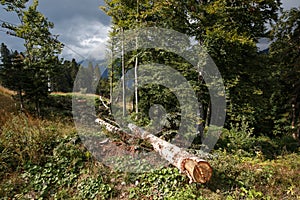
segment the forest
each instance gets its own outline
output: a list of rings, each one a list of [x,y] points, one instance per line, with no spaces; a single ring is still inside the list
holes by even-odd
[[[55,25],[38,9],[39,0],[1,0],[2,12],[11,12],[19,18],[19,25],[0,20],[1,27],[12,37],[22,39],[25,51],[12,50],[1,40],[0,78],[0,199],[223,199],[300,199],[300,7],[284,11],[280,0],[191,0],[184,1],[172,0],[104,0],[103,5],[99,5],[99,12],[103,12],[111,18],[111,27],[106,48],[107,53],[105,61],[83,63],[75,59],[69,60],[62,57],[62,51],[65,47],[58,35],[53,35],[51,31]],[[169,151],[165,157],[154,153],[162,145],[174,144],[185,155],[191,155],[205,160],[213,171],[207,181],[200,181],[182,170],[168,159]],[[264,50],[258,47],[262,40],[269,41],[269,45]],[[138,136],[132,134],[133,130],[140,132]],[[156,146],[152,141],[162,141]]]

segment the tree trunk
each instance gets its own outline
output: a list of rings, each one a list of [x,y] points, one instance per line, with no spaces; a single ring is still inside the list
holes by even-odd
[[[135,63],[135,71],[134,69],[135,73],[135,85],[134,83],[135,89],[135,111],[137,115],[139,111],[138,108],[138,58],[136,54]],[[137,41],[137,38],[136,39]]]
[[[197,157],[178,147],[157,137],[152,134],[145,131],[138,127],[133,124],[129,124],[128,126],[135,135],[136,136],[147,141],[151,143],[155,151],[159,153],[162,157],[168,161],[173,165],[179,169],[181,173],[185,173],[190,179],[190,183],[195,182],[201,183],[205,183],[211,179],[212,173],[212,169],[210,165],[207,161]]]
[[[123,100],[123,116],[127,115],[126,114],[126,87],[125,82],[126,84],[125,77],[125,60],[124,55],[125,57],[124,52],[124,31],[122,27],[122,42],[121,46],[122,56],[122,83],[123,97],[122,102]]]
[[[125,144],[127,140],[128,141],[131,137],[132,138],[129,134],[126,133],[121,129],[101,119],[97,118],[94,122],[102,126],[105,126],[106,130],[107,130],[112,133],[117,134],[119,135],[123,142],[124,140]]]
[[[204,111],[203,104],[201,102],[202,96],[200,92],[198,92],[197,97],[198,95],[199,109],[197,115],[201,121],[197,123],[197,136],[193,142],[196,142],[193,144],[202,144],[204,136],[205,123],[204,116]],[[200,84],[203,84],[204,80],[203,73],[203,68],[198,67],[198,80]],[[201,43],[200,41],[200,45],[202,45]],[[208,118],[207,119],[208,121]]]
[[[206,122],[205,127],[208,127],[211,113],[210,112],[211,102],[209,101],[207,109]]]
[[[114,60],[113,61],[114,57],[114,45],[112,40],[111,53],[111,58],[112,58],[111,62],[111,66],[110,79],[110,104],[113,100],[112,101],[113,90],[113,86],[114,70],[114,62],[113,64]]]
[[[135,110],[136,114],[138,114],[139,110],[138,109],[138,37],[137,35],[135,39],[136,41],[136,50],[135,67],[134,71],[135,73],[135,85],[134,83],[135,89]],[[137,0],[137,17],[139,14],[139,0]],[[136,22],[138,23],[138,18],[136,18]],[[136,115],[137,118],[138,115]]]
[[[180,170],[180,172],[185,174],[190,178],[190,183],[195,182],[201,183],[205,183],[209,181],[212,175],[212,169],[210,165],[207,161],[189,153],[183,149],[182,149],[151,134],[132,124],[129,124],[128,126],[134,135],[134,136],[145,140],[151,143],[155,151],[157,152],[165,159]],[[105,126],[107,130],[115,133],[120,132],[125,133],[121,129],[114,126],[100,119],[96,119],[96,123],[100,124]]]
[[[297,102],[297,94],[292,100],[292,116],[291,129],[293,130],[292,137],[296,140],[300,141],[300,125],[299,127],[300,121],[300,112],[298,112],[299,108],[299,105],[300,103]],[[299,113],[298,118],[298,120],[296,114],[297,112]]]
[[[20,111],[23,112],[24,110],[24,102],[22,92],[22,90],[19,86],[18,93],[20,101]]]
[[[197,114],[197,115],[201,121],[197,123],[197,136],[193,142],[195,144],[202,144],[204,136],[204,130],[205,126],[204,117],[204,113],[203,113],[204,111],[202,103],[199,103],[199,110]]]

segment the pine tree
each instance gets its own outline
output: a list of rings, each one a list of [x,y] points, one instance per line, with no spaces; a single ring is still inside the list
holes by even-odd
[[[53,28],[54,24],[48,21],[44,15],[37,10],[38,4],[38,0],[34,0],[32,4],[26,9],[25,5],[28,1],[23,1],[1,1],[1,4],[4,5],[7,11],[15,12],[20,20],[20,25],[16,26],[9,24],[4,24],[3,26],[13,32],[14,35],[24,39],[24,44],[25,48],[23,65],[24,63],[27,73],[28,71],[27,77],[31,83],[25,85],[24,90],[25,94],[28,99],[35,104],[36,114],[41,115],[41,103],[46,100],[50,91],[48,87],[49,82],[58,70],[56,69],[60,66],[58,62],[57,55],[62,51],[62,44],[58,41],[56,37],[51,34],[50,29]]]
[[[7,47],[3,42],[1,45],[1,59],[2,63],[0,66],[0,81],[2,85],[12,90],[17,91],[17,92],[19,99],[20,105],[20,109],[23,110],[24,108],[24,102],[23,95],[24,89],[28,83],[27,75],[28,71],[25,68],[24,63],[23,65],[24,56],[23,54],[16,52],[18,51],[12,52],[10,52]]]

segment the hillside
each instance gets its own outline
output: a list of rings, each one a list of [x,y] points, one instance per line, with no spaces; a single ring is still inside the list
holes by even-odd
[[[213,175],[210,181],[204,185],[194,183],[189,185],[189,179],[172,166],[168,166],[155,170],[150,170],[146,173],[137,173],[123,172],[106,166],[94,158],[91,152],[87,151],[68,116],[57,118],[45,119],[29,118],[21,114],[8,114],[15,110],[15,103],[11,96],[11,92],[2,88],[0,96],[1,106],[2,120],[0,138],[0,196],[4,199],[137,199],[197,199],[201,200],[206,199],[212,200],[221,199],[300,199],[300,163],[299,144],[290,137],[286,136],[271,139],[267,137],[244,137],[249,134],[237,129],[224,131],[215,149],[208,159],[213,169]],[[56,105],[61,106],[57,109],[51,108],[53,112],[66,112],[69,106],[61,107],[62,98],[68,98],[64,102],[69,102],[69,96],[56,94],[54,100],[59,100]],[[119,158],[120,166],[125,163]],[[113,140],[117,144],[119,140]]]
[[[16,107],[16,103],[13,98],[12,96],[14,93],[14,92],[9,90],[5,88],[0,85],[0,127],[5,123],[7,116],[10,113],[14,113],[17,111]]]

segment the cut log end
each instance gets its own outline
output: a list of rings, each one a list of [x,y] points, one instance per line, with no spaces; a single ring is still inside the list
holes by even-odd
[[[184,167],[186,171],[187,172],[191,182],[205,183],[209,181],[212,175],[212,169],[208,162],[204,161],[200,161],[198,162],[194,160],[190,159],[186,159],[188,160],[185,160]]]

